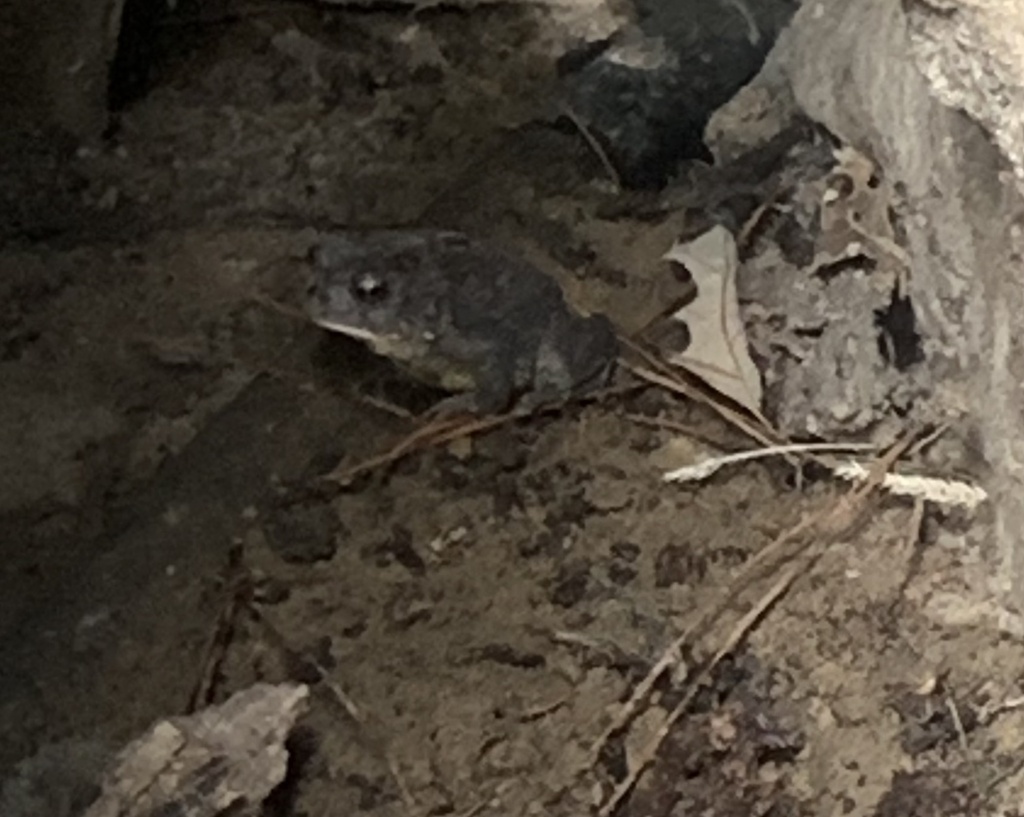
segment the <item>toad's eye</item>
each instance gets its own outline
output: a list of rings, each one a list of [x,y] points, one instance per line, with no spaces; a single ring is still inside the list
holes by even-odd
[[[387,299],[389,292],[388,284],[372,274],[364,274],[353,279],[351,288],[354,297],[361,302],[371,304],[379,303]]]

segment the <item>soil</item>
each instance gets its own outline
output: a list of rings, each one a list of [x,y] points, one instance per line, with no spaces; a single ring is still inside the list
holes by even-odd
[[[1022,646],[990,627],[989,608],[963,589],[987,555],[965,518],[883,496],[836,523],[850,488],[779,460],[729,467],[700,484],[665,484],[660,475],[702,451],[739,450],[749,443],[705,405],[645,384],[414,453],[338,486],[323,475],[390,450],[418,427],[414,415],[434,399],[358,344],[316,329],[296,311],[314,228],[426,223],[470,229],[513,241],[597,302],[649,306],[644,282],[666,248],[650,238],[674,227],[631,218],[580,133],[536,122],[548,116],[555,69],[533,17],[511,5],[411,13],[270,5],[171,18],[161,28],[159,71],[102,144],[54,152],[35,144],[5,156],[0,365],[0,516],[4,598],[0,615],[0,769],[64,740],[121,745],[157,719],[223,698],[258,681],[302,680],[314,688],[312,709],[292,738],[293,773],[265,808],[268,815],[775,815],[1012,815],[1023,793]],[[622,709],[636,690],[650,688],[629,718]]]

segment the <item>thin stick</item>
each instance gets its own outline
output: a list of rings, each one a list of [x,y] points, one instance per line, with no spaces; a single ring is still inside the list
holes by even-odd
[[[415,415],[410,411],[383,399],[364,394],[360,394],[357,399],[361,402],[375,409],[382,411],[400,419],[407,420],[411,420],[415,419]]]
[[[395,462],[415,451],[440,446],[458,439],[490,430],[510,422],[563,409],[573,401],[541,406],[529,412],[515,411],[484,417],[460,417],[436,420],[417,429],[388,450],[349,467],[339,466],[324,476],[325,480],[344,485],[361,474]],[[599,390],[587,395],[582,400],[600,400],[608,396],[627,393],[636,389],[636,383]]]
[[[629,365],[629,370],[635,375],[649,382],[666,388],[696,402],[709,406],[728,423],[763,445],[768,446],[776,444],[780,441],[771,433],[763,430],[736,411],[711,398],[684,382],[647,368]]]
[[[306,654],[301,655],[289,646],[286,638],[258,607],[249,604],[248,611],[261,625],[274,646],[283,653],[310,665],[316,672],[319,680],[337,706],[341,708],[359,728],[363,736],[371,742],[384,758],[389,771],[405,805],[413,815],[419,812],[418,806],[407,785],[390,747],[390,741],[383,736],[382,726],[372,713],[368,713],[334,680],[326,667],[314,656]]]
[[[702,481],[726,466],[763,458],[793,454],[809,454],[825,452],[845,452],[873,450],[875,446],[870,443],[794,443],[731,453],[709,458],[691,465],[681,467],[663,474],[663,481],[670,482]]]
[[[249,295],[249,300],[279,314],[304,322],[308,322],[309,318],[308,314],[297,308],[279,301],[269,296],[262,293],[253,293]]]
[[[671,365],[649,351],[640,344],[629,338],[623,338],[622,343],[645,362],[646,367],[629,366],[630,370],[639,376],[644,377],[643,370],[659,377],[655,382],[692,399],[709,405],[725,419],[745,431],[749,423],[743,413],[730,407],[719,394],[709,387],[704,390],[693,388],[680,377],[679,371],[681,367]],[[766,418],[758,412],[749,412],[761,425],[764,430],[779,437]],[[771,442],[755,437],[764,444],[778,443],[781,439],[772,439]]]
[[[248,572],[240,572],[236,554],[232,553],[229,557],[228,569],[225,573],[226,581],[226,597],[203,652],[202,672],[190,696],[186,714],[191,714],[213,702],[214,689],[221,672],[236,629],[241,611],[245,608],[251,595],[251,581]]]
[[[349,467],[339,466],[324,476],[323,479],[344,485],[363,473],[395,462],[417,449],[431,447],[465,434],[473,433],[473,421],[466,421],[464,417],[445,420],[435,421],[417,429],[402,439],[389,450],[369,458]],[[508,420],[507,416],[487,418],[492,426]]]
[[[276,648],[285,654],[310,665],[316,670],[320,680],[330,692],[335,701],[358,726],[367,727],[367,721],[360,706],[332,679],[327,668],[312,655],[300,654],[290,647],[286,638],[256,605],[248,605],[248,611],[260,624]]]
[[[788,544],[799,541],[802,536],[817,528],[834,538],[851,525],[871,493],[880,485],[884,475],[909,444],[910,437],[890,448],[873,466],[870,480],[851,489],[836,503],[802,519],[798,523],[777,536],[775,540],[747,561],[723,598],[704,613],[698,621],[669,645],[645,677],[635,688],[628,701],[622,706],[611,724],[592,745],[577,773],[592,767],[609,739],[630,721],[642,702],[646,699],[662,674],[676,664],[683,648],[692,638],[694,633],[705,629],[711,621],[718,618],[754,581],[755,568],[772,558]],[[796,558],[814,544],[815,540],[809,537],[789,557]],[[619,785],[612,797],[619,800],[627,794],[630,788]],[[776,584],[779,594],[788,588],[788,580]],[[720,649],[713,663],[719,661],[724,652]],[[766,598],[770,601],[773,596],[771,591]],[[765,605],[764,599],[755,610]],[[795,574],[794,567],[786,575]]]
[[[660,749],[673,727],[687,710],[703,683],[707,682],[720,661],[744,639],[767,611],[790,587],[799,573],[805,569],[803,565],[793,565],[787,572],[738,623],[730,635],[705,668],[689,683],[687,693],[666,718],[652,739],[640,754],[639,758],[624,780],[618,784],[610,797],[601,807],[598,813],[599,817],[608,817],[617,810],[622,801],[632,790],[648,767],[654,762]]]
[[[620,175],[610,160],[607,154],[589,129],[582,121],[572,108],[567,105],[562,105],[562,113],[568,118],[581,134],[604,168],[617,190],[623,189]]]
[[[741,577],[747,581],[753,569],[771,558],[799,533],[809,528],[819,528],[828,535],[836,537],[852,526],[870,496],[882,485],[885,476],[909,445],[912,437],[908,437],[893,446],[873,463],[868,478],[841,496],[838,502],[814,516],[805,519],[757,553],[743,565]],[[796,555],[811,546],[812,542],[807,542],[792,555]]]
[[[985,798],[985,790],[979,768],[971,754],[968,737],[957,705],[952,696],[947,694],[945,698],[945,702],[954,724],[961,750],[968,765],[976,791],[980,798]]]

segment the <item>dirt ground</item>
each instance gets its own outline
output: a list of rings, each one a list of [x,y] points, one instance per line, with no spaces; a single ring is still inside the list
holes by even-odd
[[[314,228],[427,223],[501,236],[619,302],[648,297],[630,274],[658,265],[657,226],[632,218],[579,133],[526,123],[548,114],[553,66],[539,56],[537,25],[503,5],[470,13],[328,12],[285,3],[171,19],[161,30],[162,61],[146,95],[124,109],[105,144],[55,155],[40,149],[7,156],[0,299],[0,435],[3,598],[0,615],[0,769],[69,737],[117,747],[158,718],[187,711],[198,688],[206,703],[262,680],[310,682],[314,703],[291,742],[294,770],[266,808],[269,815],[852,815],[1015,815],[1024,792],[1023,646],[992,628],[992,610],[971,590],[987,556],[968,518],[882,496],[843,518],[848,487],[779,461],[728,468],[700,485],[666,485],[661,473],[705,451],[737,450],[748,443],[707,407],[648,384],[428,449],[334,487],[322,475],[389,450],[417,427],[411,416],[433,399],[354,342],[326,334],[295,313]]]

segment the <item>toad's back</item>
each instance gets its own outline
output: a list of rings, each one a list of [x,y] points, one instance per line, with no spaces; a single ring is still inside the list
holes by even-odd
[[[488,408],[506,408],[517,395],[533,392],[543,401],[587,388],[609,371],[619,349],[610,323],[602,317],[583,318],[569,308],[556,281],[523,260],[458,233],[435,231],[382,231],[365,234],[334,235],[325,239],[318,251],[310,309],[316,323],[367,341],[375,350],[404,364],[415,375],[453,390],[475,391]]]

